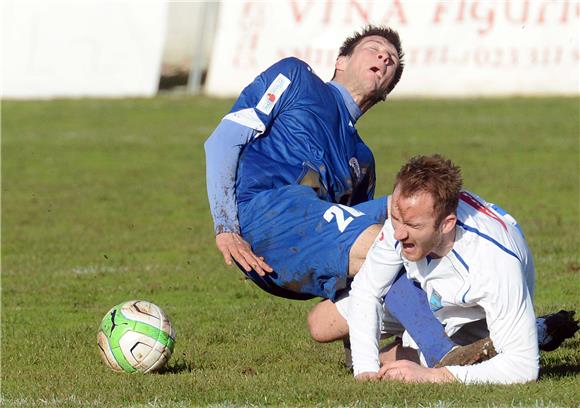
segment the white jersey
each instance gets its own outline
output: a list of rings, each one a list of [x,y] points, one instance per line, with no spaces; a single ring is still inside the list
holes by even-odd
[[[498,353],[496,357],[482,363],[470,366],[447,366],[448,370],[460,381],[466,383],[486,382],[501,383],[527,382],[537,378],[539,367],[539,354],[533,302],[534,280],[534,267],[532,258],[524,238],[515,220],[501,209],[470,193],[462,192],[457,211],[456,237],[452,250],[442,258],[434,259],[428,258],[415,262],[407,261],[401,253],[401,245],[394,237],[394,230],[389,217],[370,250],[363,266],[354,279],[349,296],[348,318],[355,375],[364,372],[379,372],[379,340],[383,298],[403,265],[408,276],[418,282],[427,294],[432,309],[450,337],[466,324],[485,319],[491,338]]]

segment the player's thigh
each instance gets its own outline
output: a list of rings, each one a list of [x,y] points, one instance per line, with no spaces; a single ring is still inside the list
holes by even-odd
[[[387,208],[387,197],[380,197],[380,198],[362,203],[353,208],[366,214],[370,217],[375,220],[375,224],[371,225],[359,234],[352,246],[349,253],[349,265],[348,276],[353,277],[360,269],[372,244],[380,232],[386,218]]]
[[[359,235],[351,248],[349,255],[349,264],[348,277],[354,277],[358,272],[366,259],[367,254],[371,246],[382,229],[382,225],[378,224],[375,224],[370,226]]]

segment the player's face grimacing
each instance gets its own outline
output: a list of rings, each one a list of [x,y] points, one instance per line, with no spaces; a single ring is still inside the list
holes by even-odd
[[[397,185],[391,199],[391,221],[394,231],[394,237],[402,246],[402,254],[409,261],[416,262],[430,255],[436,257],[444,256],[449,250],[446,246],[445,234],[449,232],[451,225],[445,220],[436,226],[437,217],[434,211],[434,202],[432,196],[425,192],[420,192],[408,197],[402,196]]]
[[[393,78],[396,70],[399,64],[398,55],[395,47],[384,38],[380,36],[369,36],[362,39],[356,46],[350,56],[344,57],[340,57],[337,63],[337,68],[344,70],[347,79],[351,84],[351,88],[362,94],[376,96],[377,98],[384,99],[389,85]]]

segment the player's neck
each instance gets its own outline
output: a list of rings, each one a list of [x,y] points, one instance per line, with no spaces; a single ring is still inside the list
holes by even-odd
[[[349,92],[353,98],[355,102],[359,107],[363,115],[367,111],[378,102],[381,100],[374,95],[369,95],[368,92],[364,93],[359,91],[355,88],[350,87],[349,89],[347,85],[346,88]]]
[[[341,85],[349,92],[353,99],[360,109],[362,115],[378,102],[384,99],[377,99],[377,96],[366,91],[360,86],[358,82],[354,81],[350,81],[344,77],[343,73],[339,71],[333,80]]]
[[[452,249],[454,245],[455,239],[455,227],[449,233],[442,235],[441,240],[437,246],[432,250],[430,255],[434,258],[441,258],[447,255]]]

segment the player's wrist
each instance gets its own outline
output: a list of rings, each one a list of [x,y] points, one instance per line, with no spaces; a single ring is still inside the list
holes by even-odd
[[[436,382],[440,382],[445,383],[454,382],[457,380],[456,379],[450,371],[445,367],[442,367],[438,368],[434,368],[430,370],[434,370]]]
[[[379,376],[378,372],[361,372],[354,377],[358,381],[375,381],[379,380]]]
[[[240,227],[236,225],[233,226],[229,225],[225,225],[221,224],[223,225],[216,225],[214,228],[214,232],[215,236],[217,236],[224,233],[229,233],[236,234],[240,235]]]

